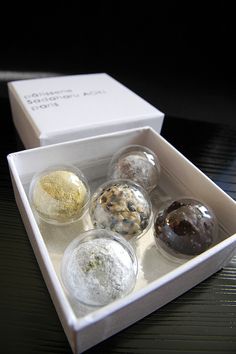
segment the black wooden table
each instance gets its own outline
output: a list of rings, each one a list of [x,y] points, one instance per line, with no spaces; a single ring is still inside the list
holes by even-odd
[[[0,151],[1,155],[0,168],[0,276],[0,316],[1,330],[0,353],[72,353],[51,300],[38,266],[32,249],[15,203],[6,160],[6,155],[22,148],[13,127],[8,99],[0,99]],[[236,353],[236,258],[233,258],[228,266],[194,288],[157,311],[118,334],[87,351],[87,353],[164,353],[181,354]],[[162,132],[162,135],[195,164],[233,198],[236,199],[236,131],[227,126],[197,121],[192,121],[166,116]]]

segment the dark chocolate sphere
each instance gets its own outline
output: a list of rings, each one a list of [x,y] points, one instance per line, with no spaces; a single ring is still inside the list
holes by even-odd
[[[173,202],[166,208],[157,214],[154,221],[154,234],[157,246],[172,256],[179,258],[189,258],[195,255],[197,255],[205,251],[215,243],[216,243],[217,233],[217,223],[216,218],[212,210],[207,206],[201,202],[190,198],[186,198],[184,199],[180,199]]]

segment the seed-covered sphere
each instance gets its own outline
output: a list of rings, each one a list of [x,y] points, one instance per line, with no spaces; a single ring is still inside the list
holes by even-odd
[[[152,213],[151,203],[148,195],[140,186],[128,180],[116,180],[107,182],[98,188],[92,196],[90,206],[90,214],[93,225],[97,228],[108,229],[118,233],[128,238],[135,236],[139,236],[145,232],[146,232],[150,224]]]

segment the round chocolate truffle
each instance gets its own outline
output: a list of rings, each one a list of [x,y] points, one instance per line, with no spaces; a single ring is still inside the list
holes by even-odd
[[[31,182],[29,194],[30,201],[33,208],[40,218],[49,223],[56,224],[67,224],[76,221],[81,218],[88,206],[89,194],[89,187],[86,179],[80,170],[73,166],[54,166],[39,173],[34,176]]]
[[[97,228],[108,229],[129,238],[140,235],[146,231],[150,225],[152,214],[152,209],[149,197],[143,188],[129,180],[113,180],[105,183],[96,190],[91,199],[90,208],[90,214],[93,225]]]
[[[113,157],[109,165],[108,170],[108,179],[129,179],[135,182],[143,187],[147,192],[151,192],[159,183],[160,171],[160,164],[158,159],[155,153],[146,147],[138,145],[130,145],[123,148],[116,153]]]
[[[186,259],[199,254],[205,251],[214,244],[216,243],[217,237],[217,220],[212,210],[207,206],[201,202],[190,198],[185,198],[174,201],[163,210],[158,213],[157,214],[154,221],[154,235],[157,246],[166,254],[178,259]]]
[[[64,285],[70,294],[76,299],[85,304],[95,306],[102,306],[122,297],[131,292],[135,285],[137,272],[137,260],[133,249],[129,243],[121,236],[107,230],[103,230],[93,229],[82,234],[70,243],[64,253],[61,265],[61,274]]]

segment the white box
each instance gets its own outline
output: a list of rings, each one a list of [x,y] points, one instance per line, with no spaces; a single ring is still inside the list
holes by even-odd
[[[100,74],[80,75],[17,81],[8,83],[10,101],[14,124],[26,148],[31,148],[105,133],[148,125],[153,127],[156,131],[160,132],[163,120],[164,114],[114,79],[105,73]]]
[[[75,353],[83,351],[114,334],[157,309],[205,279],[223,267],[234,254],[236,246],[236,203],[172,146],[151,128],[144,127],[93,137],[87,138],[10,154],[8,159],[16,200],[32,245],[45,280],[72,348]],[[85,216],[84,221],[65,227],[60,227],[44,224],[38,225],[36,221],[27,197],[29,184],[33,174],[51,165],[66,162],[76,165],[83,170],[89,181],[92,191],[99,184],[104,181],[107,164],[112,154],[122,147],[129,144],[140,144],[145,145],[157,153],[160,160],[162,171],[159,188],[157,194],[162,200],[187,195],[201,200],[208,204],[214,210],[220,225],[220,240],[217,245],[181,265],[176,264],[164,258],[156,248],[153,236],[153,229],[149,230],[147,234],[140,238],[135,245],[139,263],[139,271],[136,287],[132,293],[123,298],[103,307],[90,309],[75,302],[67,295],[61,283],[59,268],[62,255],[67,245],[81,231],[89,227],[89,215]]]

